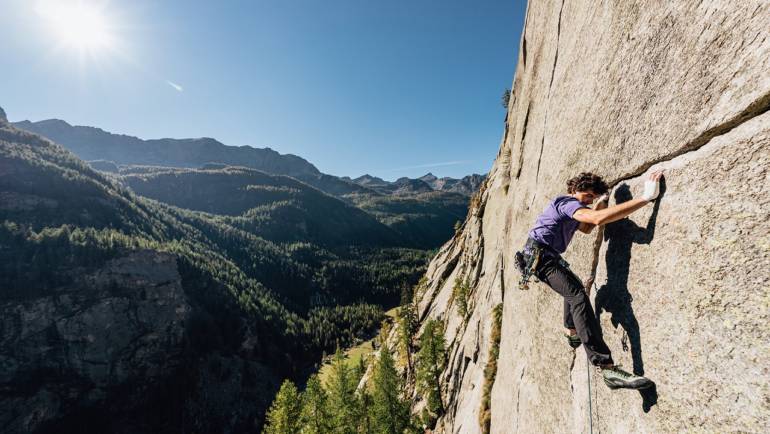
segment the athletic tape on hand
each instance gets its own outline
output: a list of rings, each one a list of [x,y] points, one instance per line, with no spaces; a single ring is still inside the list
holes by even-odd
[[[659,188],[660,184],[659,181],[648,180],[645,181],[644,192],[642,195],[642,199],[649,201],[653,200],[657,198],[659,194]]]

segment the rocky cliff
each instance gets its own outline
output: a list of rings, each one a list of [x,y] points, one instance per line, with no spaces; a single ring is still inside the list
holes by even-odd
[[[151,432],[244,432],[256,429],[254,420],[270,398],[263,396],[263,388],[271,388],[274,374],[262,365],[236,355],[225,355],[215,352],[193,358],[190,347],[191,331],[189,322],[202,313],[185,291],[175,255],[149,250],[140,250],[112,260],[93,272],[81,275],[69,286],[61,287],[44,297],[3,297],[0,301],[0,388],[0,427],[7,433],[111,432],[120,433]],[[184,413],[183,417],[170,416],[175,412]]]
[[[4,400],[0,412],[4,432],[30,432],[45,426],[73,407],[87,408],[107,399],[124,404],[132,400],[142,400],[142,396],[160,384],[165,376],[179,367],[183,347],[184,325],[192,309],[182,288],[175,260],[172,255],[149,251],[140,251],[110,262],[103,268],[84,276],[71,288],[62,288],[55,294],[23,301],[7,300],[0,304],[0,345],[4,350],[0,360],[3,367],[0,379],[5,394],[14,398]],[[126,384],[140,384],[142,387],[128,388]]]
[[[442,377],[442,396],[447,412],[437,421],[436,433],[596,432],[765,432],[770,424],[770,332],[767,327],[770,295],[770,4],[763,1],[685,1],[675,2],[531,0],[529,4],[501,146],[493,168],[473,203],[462,230],[441,249],[428,268],[427,285],[416,293],[419,319],[440,318],[444,323],[449,355]],[[656,387],[645,392],[606,389],[595,369],[588,369],[584,350],[572,351],[561,336],[562,299],[544,284],[534,284],[529,291],[519,291],[512,255],[523,245],[529,226],[551,198],[565,191],[565,180],[584,170],[599,173],[613,186],[614,203],[639,195],[644,174],[656,169],[666,170],[665,192],[655,204],[589,235],[577,234],[565,257],[581,278],[595,277],[590,294],[616,361],[656,382]],[[470,281],[467,316],[461,317],[452,289],[457,279]],[[499,304],[503,312],[497,324],[493,312]],[[499,344],[494,338],[494,328],[500,330]]]

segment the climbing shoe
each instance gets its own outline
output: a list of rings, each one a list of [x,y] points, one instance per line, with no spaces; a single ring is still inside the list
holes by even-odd
[[[632,389],[645,389],[652,386],[654,383],[646,377],[640,376],[624,371],[618,365],[611,368],[603,368],[602,373],[605,384],[611,389],[625,388]]]
[[[576,349],[581,345],[581,341],[578,335],[570,335],[565,333],[564,335],[566,338],[570,347],[574,349]]]

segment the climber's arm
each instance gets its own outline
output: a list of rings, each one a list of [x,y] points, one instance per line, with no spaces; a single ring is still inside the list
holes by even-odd
[[[659,182],[662,176],[662,172],[653,172],[645,183],[645,189],[641,199],[633,199],[614,206],[599,210],[584,208],[577,210],[572,217],[580,222],[595,225],[604,225],[624,218],[656,198],[659,192]]]
[[[594,210],[586,208],[577,210],[572,217],[582,223],[586,223],[592,225],[604,225],[621,219],[627,216],[646,205],[649,201],[642,199],[633,199],[623,203],[601,210]]]
[[[600,196],[598,202],[592,210],[599,210],[606,209],[608,205],[609,197],[607,194]],[[587,234],[591,233],[596,225],[589,223],[581,222],[578,227],[578,230],[582,232]]]

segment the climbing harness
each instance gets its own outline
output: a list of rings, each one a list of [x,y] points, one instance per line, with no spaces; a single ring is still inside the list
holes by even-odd
[[[516,252],[515,256],[515,260],[517,267],[522,275],[518,285],[520,290],[528,290],[530,277],[534,277],[537,281],[536,271],[541,261],[545,245],[542,244],[530,238],[528,239],[523,252]]]
[[[570,268],[570,264],[548,246],[533,239],[529,238],[526,243],[524,250],[515,254],[515,262],[522,276],[518,285],[520,290],[529,290],[529,278],[533,278],[537,281],[539,281],[536,274],[538,267],[545,258],[544,253],[551,252],[553,256],[561,266],[571,272]]]
[[[535,271],[540,262],[541,256],[541,252],[537,250],[532,252],[532,254],[524,254],[521,252],[516,252],[516,263],[522,275],[518,285],[520,290],[529,290],[529,279],[534,276],[536,280]]]

